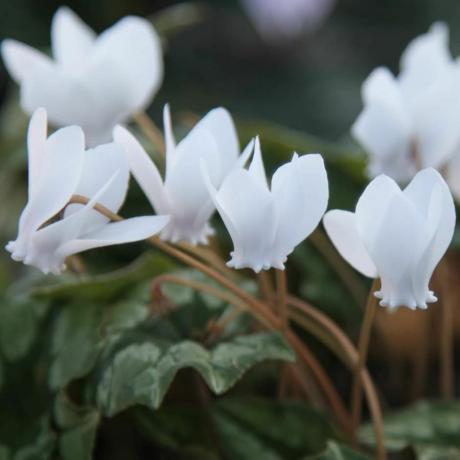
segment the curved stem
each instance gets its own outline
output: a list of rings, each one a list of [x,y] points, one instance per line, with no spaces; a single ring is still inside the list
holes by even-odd
[[[338,347],[332,346],[329,340],[322,340],[322,334],[317,334],[317,329],[313,328],[309,330],[345,363],[351,371],[355,371],[359,359],[358,352],[352,342],[338,326],[328,317],[321,312],[304,301],[293,296],[288,296],[288,302],[290,305],[313,319],[323,326],[325,330],[329,332],[332,338],[337,341]],[[360,377],[366,397],[374,429],[377,451],[377,457],[381,460],[386,459],[386,454],[384,446],[383,420],[382,413],[377,393],[373,382],[367,369],[364,365],[360,373]],[[308,327],[308,322],[302,324]],[[292,315],[293,319],[296,320],[296,316]]]
[[[282,324],[282,331],[285,332],[289,327],[289,323],[287,303],[287,283],[285,271],[276,269],[277,298],[278,315],[281,320]]]
[[[375,298],[374,293],[378,288],[378,280],[375,278],[370,290],[367,303],[365,308],[363,322],[361,327],[358,345],[358,359],[355,370],[352,387],[351,398],[351,423],[354,442],[356,442],[356,434],[360,423],[362,403],[362,396],[361,375],[366,363],[372,327],[377,307],[378,300]]]
[[[453,281],[451,275],[447,255],[441,264],[442,271],[441,304],[440,346],[440,386],[442,398],[449,400],[454,398],[454,316],[453,318],[455,298],[453,298],[451,291]]]
[[[274,291],[270,277],[269,273],[265,271],[261,271],[256,275],[258,285],[259,295],[266,303],[271,304],[274,298],[275,298]]]

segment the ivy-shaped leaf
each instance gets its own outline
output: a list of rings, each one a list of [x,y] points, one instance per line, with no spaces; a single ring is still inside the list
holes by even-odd
[[[247,336],[239,336],[230,341],[221,343],[211,350],[207,350],[200,344],[190,341],[171,344],[149,342],[132,344],[117,352],[105,370],[97,390],[97,400],[99,406],[105,414],[111,416],[135,404],[142,404],[155,409],[159,407],[175,375],[180,369],[190,367],[199,372],[214,393],[220,394],[226,391],[236,383],[248,369],[265,360],[276,359],[292,361],[294,356],[292,351],[281,336],[275,331]]]

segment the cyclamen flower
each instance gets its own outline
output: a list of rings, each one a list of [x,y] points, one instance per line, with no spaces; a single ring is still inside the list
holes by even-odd
[[[451,194],[447,185],[440,174],[431,167],[419,172],[403,191],[393,180],[384,175],[380,175],[369,184],[358,201],[355,213],[338,210],[329,211],[324,217],[324,226],[329,236],[339,252],[354,268],[366,276],[381,279],[381,290],[374,294],[381,300],[380,305],[392,308],[404,306],[414,309],[418,308],[426,309],[428,303],[438,300],[429,288],[429,282],[435,268],[446,251],[452,239],[455,225],[455,208]]]
[[[256,138],[252,160],[247,170],[242,165],[234,169],[225,179],[220,187],[216,189],[204,166],[204,174],[207,179],[207,187],[214,203],[231,237],[234,247],[228,266],[238,269],[250,268],[257,272],[273,267],[283,270],[287,257],[317,226],[327,208],[328,198],[328,180],[322,157],[318,154],[300,155],[295,154],[290,162],[278,168],[273,175],[270,189],[267,181],[259,142]]]
[[[11,76],[20,86],[22,108],[29,114],[41,106],[46,109],[51,123],[57,126],[79,125],[83,128],[89,147],[111,141],[113,127],[129,118],[133,113],[146,107],[159,87],[163,77],[163,66],[160,40],[152,26],[147,20],[139,17],[126,17],[102,33],[99,37],[68,8],[61,6],[54,15],[51,28],[52,59],[32,47],[10,39],[4,40],[1,49],[4,62]]]
[[[238,159],[239,151],[239,144],[235,128],[230,115],[224,108],[218,108],[210,111],[190,132],[177,146],[172,131],[169,106],[164,107],[164,121],[166,152],[166,168],[164,181],[153,162],[138,141],[124,128],[119,126],[114,129],[114,138],[117,143],[123,145],[131,171],[157,213],[170,215],[171,220],[161,233],[161,238],[173,242],[186,241],[192,244],[206,244],[209,236],[214,233],[209,223],[214,207],[206,189],[200,169],[200,161],[203,160],[208,166],[213,184],[219,185]]]
[[[454,191],[460,195],[460,161],[448,164],[454,156],[460,160],[460,65],[451,57],[448,47],[448,29],[444,23],[435,23],[427,34],[417,37],[407,48],[401,58],[401,73],[395,78],[387,68],[379,68],[374,70],[363,84],[362,95],[364,103],[364,109],[352,127],[352,134],[370,155],[369,174],[373,176],[384,173],[401,182],[409,181],[418,170],[427,167],[446,168],[448,180]]]
[[[29,181],[28,202],[21,215],[17,239],[9,243],[6,248],[11,253],[13,259],[38,268],[45,273],[59,274],[64,267],[65,260],[68,256],[93,248],[138,241],[158,233],[168,222],[168,216],[154,216],[136,217],[113,223],[93,208],[96,203],[100,203],[111,211],[117,213],[123,202],[127,191],[129,178],[129,169],[120,146],[113,143],[104,145],[85,151],[83,130],[75,126],[62,128],[47,138],[47,118],[45,109],[38,109],[33,115],[29,125],[28,138]],[[88,204],[68,204],[73,195],[82,195],[91,199]]]

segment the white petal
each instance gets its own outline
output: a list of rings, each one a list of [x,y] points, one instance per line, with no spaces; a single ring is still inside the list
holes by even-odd
[[[31,200],[37,190],[45,158],[45,146],[47,138],[47,115],[45,110],[40,108],[34,112],[30,121],[27,136],[28,160],[28,192],[29,200]]]
[[[51,26],[51,39],[53,55],[56,61],[71,71],[77,72],[82,66],[86,59],[88,58],[93,46],[96,36],[94,32],[68,7],[60,7],[56,12],[53,18]]]
[[[49,58],[49,57],[29,46],[14,40],[6,39],[1,42],[1,51],[3,60],[8,71],[12,78],[18,83],[22,83],[25,79],[33,76],[35,72],[55,67],[53,63]]]
[[[176,144],[174,134],[172,128],[171,116],[169,104],[165,104],[163,111],[163,120],[164,130],[165,146],[166,150],[165,154],[166,160],[166,168],[165,177],[169,177],[168,176],[173,166],[175,159],[175,154]]]
[[[81,176],[84,157],[84,136],[82,131],[79,127],[73,126],[59,130],[49,137],[45,145],[45,158],[46,162],[43,166],[42,172],[36,192],[24,211],[20,225],[32,232],[61,210],[67,203],[75,191]]]
[[[372,71],[363,84],[362,89],[362,97],[365,105],[375,103],[379,103],[384,106],[394,114],[398,120],[407,120],[407,116],[401,92],[397,80],[387,68],[380,67]]]
[[[157,213],[166,213],[170,207],[165,193],[162,179],[156,166],[142,146],[132,134],[126,129],[121,126],[117,126],[114,130],[114,140],[122,146],[128,162],[131,172]]]
[[[264,165],[262,157],[260,142],[258,135],[255,140],[253,157],[248,169],[249,173],[253,179],[259,181],[261,185],[268,189],[268,183]]]
[[[376,267],[382,283],[381,292],[375,294],[381,299],[381,305],[391,307],[406,306],[410,308],[416,308],[419,304],[416,295],[413,290],[413,271],[417,260],[428,243],[429,236],[423,216],[408,198],[401,192],[392,195],[376,234],[370,242],[368,237],[364,241],[369,254]]]
[[[442,167],[449,158],[454,154],[460,143],[460,123],[458,115],[460,111],[460,91],[458,84],[460,77],[460,69],[455,72],[451,72],[447,78],[443,78],[438,84],[432,85],[429,89],[425,89],[424,94],[417,99],[412,108],[418,151],[423,168],[431,166],[437,168]]]
[[[277,211],[278,222],[274,245],[279,254],[287,255],[316,228],[326,210],[329,196],[327,175],[321,155],[317,154],[304,155],[299,158],[296,153],[291,161],[277,169],[272,178],[272,193]]]
[[[217,186],[220,166],[216,143],[210,133],[206,130],[197,130],[195,129],[186,137],[180,142],[176,148],[176,156],[173,167],[166,178],[165,185],[169,196],[176,211],[195,213],[201,206],[208,196],[200,170],[200,163],[202,158],[206,163],[212,183]]]
[[[124,82],[123,89],[125,93],[129,94],[130,110],[133,111],[142,109],[149,103],[152,96],[158,89],[163,78],[163,64],[161,44],[160,39],[149,21],[139,17],[130,16],[122,19],[113,26],[102,33],[97,39],[92,56],[93,62],[108,62],[114,65],[119,75],[123,77]]]
[[[428,230],[432,236],[429,245],[426,249],[425,253],[420,255],[420,260],[414,278],[414,291],[422,293],[419,298],[419,303],[423,303],[423,296],[427,294],[429,281],[435,268],[447,250],[452,239],[455,227],[455,206],[451,194],[447,185],[441,175],[435,169],[429,168],[418,173],[409,185],[404,192],[418,208],[427,219]]]
[[[261,184],[260,180],[255,179],[247,170],[241,169],[232,172],[227,176],[215,198],[227,219],[231,221],[231,225],[236,231],[232,231],[234,238],[234,250],[229,265],[238,268],[249,267],[257,272],[263,269],[267,269],[272,266],[273,242],[276,229],[275,222],[275,210],[271,194],[267,188]],[[276,260],[281,265],[283,261]]]
[[[144,240],[160,232],[167,224],[169,220],[169,216],[144,216],[127,219],[123,221],[107,224],[97,231],[84,235],[82,238],[69,241],[60,247],[58,253],[61,258],[84,251],[95,248],[128,243]]]
[[[457,202],[460,202],[460,151],[457,151],[450,160],[447,165],[446,170],[446,175],[445,173],[446,180]]]
[[[197,123],[196,128],[200,128],[207,129],[212,135],[216,143],[221,160],[221,175],[223,180],[224,175],[229,172],[232,167],[235,163],[238,157],[240,149],[236,129],[230,114],[226,109],[221,107],[212,110]]]
[[[385,224],[384,217],[393,197],[402,193],[397,184],[391,179],[383,174],[374,179],[366,188],[359,199],[356,206],[356,225],[362,240],[367,248],[373,244],[374,240],[382,225]]]
[[[401,70],[400,78],[401,88],[406,99],[410,101],[415,99],[426,90],[427,86],[433,83],[439,78],[443,76],[445,72],[450,70],[453,61],[448,48],[448,29],[445,23],[435,23],[430,29],[428,33],[422,35],[414,39],[408,46],[402,55],[400,64]]]
[[[333,210],[326,213],[323,220],[324,227],[329,237],[340,254],[351,266],[364,275],[371,278],[377,278],[377,273],[376,268],[367,251],[361,239],[356,227],[355,214],[347,211],[337,210]]]
[[[411,135],[408,124],[389,106],[378,101],[367,104],[351,128],[353,136],[363,147],[368,153],[374,156],[385,157],[406,157],[410,155],[411,141]]]
[[[90,198],[94,197],[99,192],[102,187],[110,181],[110,184],[103,193],[99,195],[98,202],[113,212],[117,214],[125,199],[128,190],[129,174],[129,168],[122,147],[114,143],[102,145],[86,151],[84,163],[81,178],[76,188],[74,193],[80,195]],[[92,210],[87,218],[87,228],[96,228],[106,223],[109,219],[96,211]],[[72,204],[66,208],[65,217],[77,211],[83,206],[79,204]]]

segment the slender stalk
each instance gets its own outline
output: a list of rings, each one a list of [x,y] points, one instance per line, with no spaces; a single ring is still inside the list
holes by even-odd
[[[160,130],[149,116],[144,112],[139,112],[135,114],[134,113],[133,118],[149,141],[152,143],[159,155],[163,158],[165,157],[165,145],[163,136]]]
[[[378,302],[373,293],[378,289],[378,280],[375,278],[370,290],[365,310],[358,343],[358,361],[356,364],[352,387],[351,398],[351,423],[354,440],[356,443],[356,434],[360,423],[362,403],[362,389],[360,376],[367,360],[368,349],[372,327],[377,308]]]
[[[353,371],[356,369],[358,361],[358,352],[352,342],[336,324],[332,320],[317,309],[313,307],[306,302],[293,296],[288,296],[288,303],[293,307],[315,320],[324,327],[324,329],[330,333],[331,337],[337,341],[338,347],[331,345],[330,340],[322,340],[323,332],[318,335],[318,328],[310,328],[309,332],[313,334],[333,352]],[[386,460],[386,454],[384,446],[383,417],[377,393],[373,382],[365,366],[363,366],[360,376],[365,393],[373,425],[376,440],[377,456],[378,460]],[[302,325],[310,326],[308,322],[303,322]],[[293,319],[296,320],[296,315],[292,315]]]
[[[272,284],[269,273],[265,271],[262,271],[257,274],[257,279],[259,294],[262,299],[267,303],[271,304],[275,296],[274,290]]]
[[[167,254],[189,266],[194,268],[218,282],[222,286],[227,289],[242,301],[250,307],[250,311],[258,317],[269,329],[280,329],[281,323],[278,318],[267,305],[255,298],[225,276],[179,249],[161,240],[158,237],[154,236],[147,239],[153,245]],[[308,348],[291,330],[285,332],[285,337],[301,359],[311,370],[324,392],[338,421],[343,428],[347,427],[349,422],[349,414],[335,388],[332,382],[312,353]],[[120,216],[114,213],[99,203],[96,203],[93,208],[110,219],[116,221],[124,220]],[[69,203],[74,203],[87,204],[89,199],[80,195],[73,195]]]
[[[280,270],[276,269],[277,296],[278,316],[280,317],[282,324],[282,331],[286,331],[289,327],[289,322],[287,302],[287,285],[286,274],[284,270]]]
[[[441,278],[442,282],[441,293],[442,297],[441,308],[440,343],[440,386],[442,398],[449,400],[454,398],[454,318],[453,316],[455,304],[455,298],[451,295],[452,283],[454,282],[451,278],[449,263],[447,256],[441,263]]]

